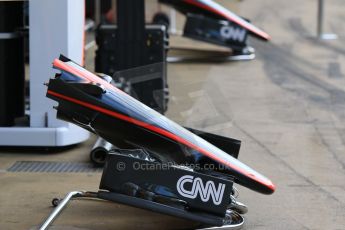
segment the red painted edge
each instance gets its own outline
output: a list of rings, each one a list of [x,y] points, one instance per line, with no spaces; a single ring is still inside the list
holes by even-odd
[[[244,24],[240,21],[238,19],[229,17],[228,15],[216,10],[216,9],[213,8],[199,2],[194,0],[183,0],[188,3],[196,6],[207,10],[222,16],[228,19],[229,20],[234,22],[238,24],[248,30],[254,33],[267,40],[271,40],[271,36],[268,34],[264,32],[254,28],[250,28],[246,25]]]
[[[82,78],[91,82],[98,83],[106,87],[106,88],[110,88],[123,93],[124,92],[115,87],[109,83],[101,79],[101,78],[94,74],[88,71],[82,71],[69,65],[62,61],[58,59],[55,59],[53,62],[53,67],[70,73],[74,75]]]

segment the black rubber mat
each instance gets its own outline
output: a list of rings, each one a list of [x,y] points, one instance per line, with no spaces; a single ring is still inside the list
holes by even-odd
[[[86,172],[84,173],[95,172],[102,172],[102,168],[95,168],[91,163],[69,162],[57,162],[37,161],[16,161],[12,166],[7,169],[8,172],[32,172],[37,173],[37,172],[60,173],[81,173]]]

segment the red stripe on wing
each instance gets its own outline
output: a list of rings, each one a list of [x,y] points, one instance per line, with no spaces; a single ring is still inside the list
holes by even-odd
[[[263,31],[262,31],[254,26],[238,17],[232,17],[225,13],[215,9],[207,5],[195,0],[185,0],[183,1],[188,3],[207,10],[222,16],[230,21],[234,22],[246,29],[259,36],[266,40],[270,40],[271,39],[270,35],[269,35]]]
[[[80,100],[63,95],[50,90],[46,92],[51,95],[62,99],[68,101],[81,105],[85,107],[102,113],[127,122],[131,123],[149,130],[164,136],[170,139],[185,145],[197,151],[218,162],[223,164],[240,173],[245,175],[250,178],[258,182],[268,188],[273,192],[275,188],[274,184],[269,180],[263,180],[250,173],[239,167],[230,163],[219,157],[180,137],[174,134],[163,129],[150,124],[146,123],[116,112],[85,102],[81,101]]]

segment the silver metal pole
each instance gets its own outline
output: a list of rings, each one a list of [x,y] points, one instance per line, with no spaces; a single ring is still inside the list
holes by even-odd
[[[101,0],[95,0],[95,13],[94,11],[95,19],[95,27],[96,29],[98,25],[99,25],[101,21]]]
[[[170,9],[170,33],[172,34],[176,34],[177,32],[176,23],[177,25],[176,20],[176,10],[174,9]]]
[[[339,37],[335,34],[325,34],[323,33],[324,19],[324,0],[318,0],[318,5],[317,22],[317,38],[321,40],[329,40],[336,39]]]
[[[114,17],[114,22],[116,25],[117,21],[117,0],[112,0],[111,3],[111,8],[114,12],[113,11],[114,15],[113,14]]]
[[[318,38],[321,38],[323,33],[323,20],[324,12],[323,14],[324,8],[324,0],[318,0],[318,13],[317,17],[318,15],[317,22],[317,34]]]
[[[80,196],[85,192],[78,191],[75,191],[68,193],[66,196],[53,211],[50,215],[41,226],[39,229],[40,230],[44,230],[48,229],[48,228],[58,216],[61,212],[66,206],[70,200],[76,197]]]

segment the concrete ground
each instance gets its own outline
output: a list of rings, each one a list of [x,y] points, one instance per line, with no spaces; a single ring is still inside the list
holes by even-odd
[[[169,64],[169,79],[171,91],[171,99],[167,116],[185,125],[233,137],[243,141],[239,159],[272,179],[278,190],[271,196],[262,195],[238,186],[240,191],[240,200],[249,206],[249,212],[246,216],[247,223],[243,229],[345,229],[345,47],[344,1],[338,0],[326,1],[326,19],[325,28],[330,32],[337,32],[340,38],[334,41],[318,41],[312,38],[315,34],[316,22],[316,1],[308,0],[303,1],[261,0],[235,3],[239,13],[249,18],[272,35],[273,39],[269,44],[252,39],[252,45],[257,49],[257,59],[249,62]],[[101,173],[11,173],[6,170],[17,161],[61,161],[88,162],[88,154],[95,138],[91,138],[88,142],[66,149],[57,151],[19,150],[0,149],[0,229],[36,229],[52,209],[49,204],[52,197],[60,197],[70,190],[97,190]],[[67,210],[55,223],[53,229],[150,229],[154,228],[163,229],[186,226],[172,218],[164,218],[159,215],[105,202],[86,202],[74,201]],[[186,44],[199,47],[199,43],[185,40]],[[174,37],[171,44],[182,43]],[[229,1],[222,1],[225,5],[234,3]]]

